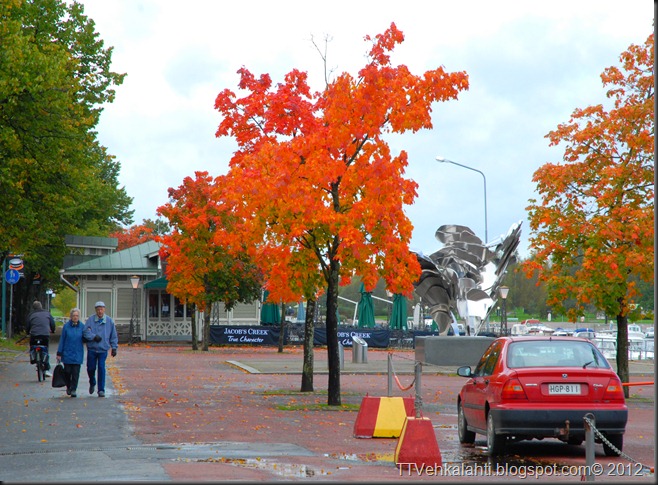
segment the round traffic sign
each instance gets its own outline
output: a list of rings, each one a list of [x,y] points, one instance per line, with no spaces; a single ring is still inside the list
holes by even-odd
[[[7,282],[8,283],[12,285],[18,282],[20,278],[20,274],[17,270],[13,269],[8,269],[5,274],[5,278]]]

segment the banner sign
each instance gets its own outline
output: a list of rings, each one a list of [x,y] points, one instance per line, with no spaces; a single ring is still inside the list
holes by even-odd
[[[210,325],[210,339],[213,344],[257,345],[270,346],[278,346],[280,331],[280,326],[254,326]],[[385,329],[376,329],[345,327],[338,329],[338,340],[344,347],[352,347],[352,337],[359,337],[365,340],[369,347],[376,348],[389,348],[390,331]],[[314,345],[327,346],[326,328],[314,328]],[[283,340],[286,345],[290,343],[288,329],[287,327]]]
[[[278,342],[280,333],[280,327],[268,326],[236,326],[210,325],[210,338],[211,342],[216,344],[261,345],[267,345],[278,346]],[[287,331],[284,337],[287,343]]]
[[[355,328],[338,328],[338,342],[345,347],[351,347],[353,343],[352,337],[359,337],[366,341],[369,347],[376,348],[386,348],[389,346],[390,334],[390,330],[381,329]],[[314,345],[326,345],[327,341],[326,328],[314,328]]]

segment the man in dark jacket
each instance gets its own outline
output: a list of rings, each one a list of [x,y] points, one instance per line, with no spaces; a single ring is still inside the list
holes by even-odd
[[[30,336],[30,347],[39,344],[45,346],[46,350],[45,354],[46,376],[51,377],[48,349],[50,334],[55,332],[56,327],[54,318],[48,311],[43,309],[42,304],[38,301],[34,301],[32,306],[34,310],[28,315],[27,331]]]

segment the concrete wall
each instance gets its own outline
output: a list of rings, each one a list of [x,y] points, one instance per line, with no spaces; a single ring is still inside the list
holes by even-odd
[[[455,366],[455,369],[460,366],[466,365],[475,366],[488,346],[496,339],[492,337],[472,336],[419,336],[415,338],[415,360],[431,364],[443,366]]]

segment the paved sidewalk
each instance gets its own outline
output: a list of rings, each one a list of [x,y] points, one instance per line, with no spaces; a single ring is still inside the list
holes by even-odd
[[[302,348],[293,346],[280,353],[273,347],[212,347],[208,352],[192,351],[189,346],[139,344],[120,347],[117,358],[108,358],[109,383],[105,400],[88,394],[86,372],[81,373],[79,399],[66,398],[63,391],[38,382],[25,352],[10,363],[0,365],[0,417],[5,425],[5,439],[0,442],[0,481],[94,481],[233,481],[295,480],[334,481],[434,481],[445,478],[426,475],[401,475],[393,460],[397,439],[354,439],[353,429],[362,396],[387,396],[389,351],[369,349],[367,364],[352,364],[349,351],[340,380],[342,409],[327,406],[327,369],[325,349],[315,349],[314,393],[300,393]],[[424,366],[421,380],[423,415],[432,420],[444,464],[547,467],[554,463],[584,465],[584,447],[572,447],[554,440],[534,441],[510,446],[509,453],[497,461],[486,458],[484,441],[479,437],[474,447],[461,447],[457,441],[455,401],[464,379],[454,375],[455,369]],[[632,388],[631,413],[624,450],[636,460],[654,466],[654,386],[641,385]],[[391,351],[393,367],[402,387],[413,382],[414,353],[406,351]],[[623,458],[606,458],[597,444],[596,460],[603,465],[628,464]],[[633,381],[653,380],[653,369],[634,369]],[[394,384],[392,396],[412,395]],[[485,479],[504,482],[511,478],[509,473]],[[459,481],[482,481],[481,475],[460,477]],[[596,481],[619,481],[619,477],[601,476]],[[642,475],[632,481],[653,481],[655,477]],[[566,476],[556,480],[577,481],[581,476]]]

